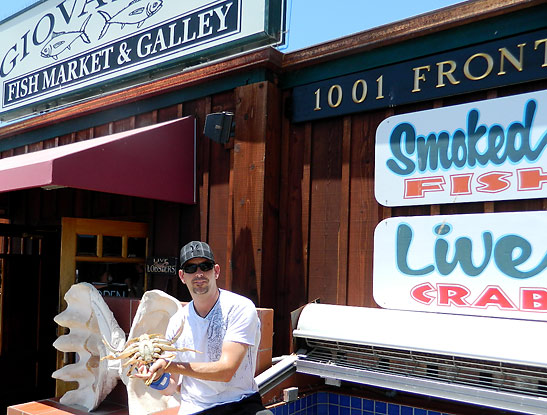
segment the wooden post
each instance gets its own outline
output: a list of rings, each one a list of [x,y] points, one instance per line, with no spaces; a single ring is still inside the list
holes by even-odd
[[[277,87],[268,81],[236,88],[235,134],[233,153],[233,173],[231,185],[233,198],[232,211],[231,255],[232,263],[231,275],[232,289],[251,298],[258,307],[264,303],[262,296],[265,292],[264,281],[272,285],[276,276],[277,252],[277,240],[279,193],[280,109],[280,93]],[[273,294],[268,290],[268,295],[273,298]]]

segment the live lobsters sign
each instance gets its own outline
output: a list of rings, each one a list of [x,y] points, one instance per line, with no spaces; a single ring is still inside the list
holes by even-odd
[[[547,228],[547,211],[523,212],[438,216],[404,217],[389,218],[381,222],[375,230],[373,287],[374,299],[382,307],[387,308],[543,320],[547,320],[547,246],[545,242],[545,232]]]
[[[434,204],[547,197],[547,91],[531,93],[401,115],[388,118],[381,123],[376,132],[375,194],[378,202],[387,206]]]

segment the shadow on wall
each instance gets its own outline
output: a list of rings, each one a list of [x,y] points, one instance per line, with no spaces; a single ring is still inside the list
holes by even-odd
[[[254,259],[254,251],[252,239],[252,231],[247,227],[242,229],[235,242],[232,255],[232,285],[231,290],[249,298],[259,307],[258,285],[256,267]]]

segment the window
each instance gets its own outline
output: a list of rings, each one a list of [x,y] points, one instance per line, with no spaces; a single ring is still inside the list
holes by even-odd
[[[68,218],[63,218],[62,225],[61,270],[61,296],[63,296],[73,283],[86,282],[92,284],[104,296],[131,297],[140,298],[146,289],[145,264],[148,240],[147,236],[148,226],[142,223]]]

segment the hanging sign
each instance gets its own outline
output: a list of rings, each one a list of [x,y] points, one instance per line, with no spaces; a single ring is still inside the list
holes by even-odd
[[[538,198],[547,198],[547,91],[531,93],[394,116],[383,121],[379,126],[376,133],[375,162],[375,195],[378,202],[386,206],[417,205]]]
[[[443,216],[395,217],[384,220],[376,228],[374,238],[373,293],[376,303],[383,308],[542,320],[547,320],[547,247],[545,243],[545,231],[547,227],[547,211],[521,212]]]
[[[0,46],[0,76],[1,86],[0,113],[33,103],[50,99],[69,92],[115,80],[125,79],[132,75],[191,60],[201,62],[209,56],[225,56],[263,44],[278,42],[281,31],[281,0],[93,0],[48,0],[0,25],[4,41]]]
[[[173,275],[177,274],[177,257],[146,257],[146,272],[150,274]]]

